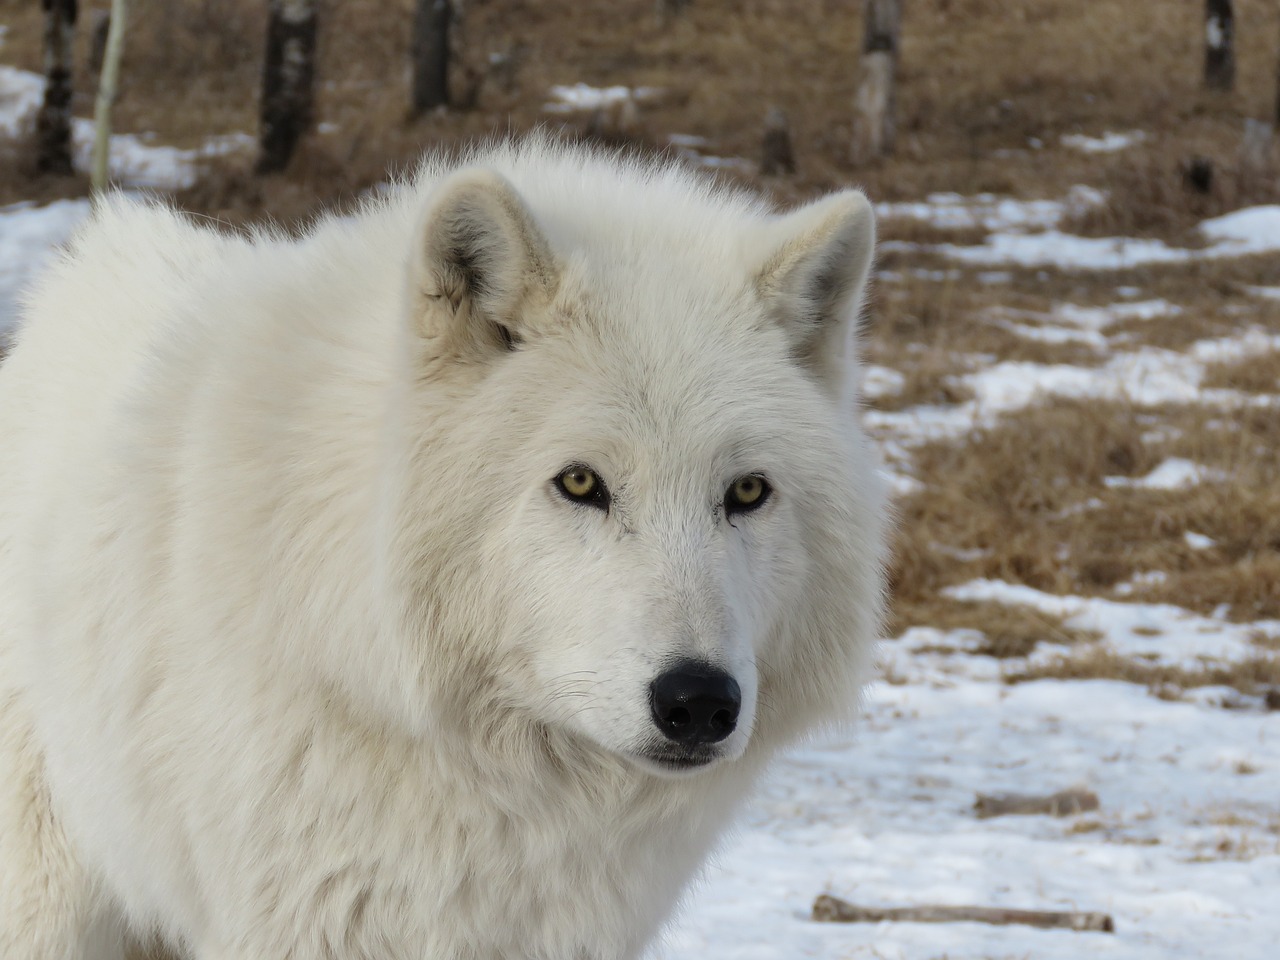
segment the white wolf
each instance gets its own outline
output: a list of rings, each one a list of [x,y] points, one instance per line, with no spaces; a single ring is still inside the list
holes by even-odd
[[[200,960],[619,960],[644,950],[770,755],[805,731],[850,712],[879,621],[885,509],[873,453],[856,420],[856,326],[873,249],[873,214],[861,193],[844,191],[782,216],[677,166],[625,160],[538,140],[480,149],[454,165],[438,160],[352,218],[322,220],[302,239],[227,236],[158,206],[110,200],[33,291],[0,391],[0,957],[27,960],[118,955],[127,937],[153,937]]]

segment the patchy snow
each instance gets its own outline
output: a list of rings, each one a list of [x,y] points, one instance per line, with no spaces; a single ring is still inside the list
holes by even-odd
[[[238,133],[210,138],[199,148],[187,149],[151,144],[154,134],[117,133],[110,137],[109,176],[114,183],[127,187],[161,189],[179,189],[191,186],[196,180],[199,160],[253,149],[256,141],[248,135]],[[43,98],[44,80],[37,74],[9,67],[0,67],[0,136],[15,137],[22,135],[30,126]],[[95,125],[91,119],[72,118],[72,149],[74,167],[81,172],[88,172],[91,164]]]
[[[872,364],[865,364],[861,370],[861,391],[864,397],[873,398],[899,394],[905,386],[905,376],[897,370],[883,366]]]
[[[57,245],[65,242],[80,223],[89,215],[88,200],[59,200],[45,206],[23,203],[0,208],[0,342],[5,339],[16,321],[18,300],[21,291],[38,270],[55,255]]]
[[[1063,619],[1068,626],[1102,633],[1100,643],[1118,654],[1175,666],[1195,666],[1205,661],[1228,662],[1246,657],[1257,650],[1251,639],[1253,634],[1272,625],[1234,623],[1220,617],[1206,617],[1175,606],[1160,604],[1141,604],[1046,593],[1027,586],[991,580],[978,580],[944,590],[946,595],[958,600],[984,601],[1029,607]],[[1038,649],[1031,660],[1044,659],[1044,654]]]
[[[572,85],[557,85],[550,88],[551,95],[555,98],[553,102],[545,104],[543,109],[549,112],[573,112],[599,109],[622,103],[628,100],[640,100],[652,98],[660,92],[658,88],[644,87],[633,88],[621,85],[599,88],[583,83],[576,83]]]
[[[1051,229],[1038,233],[1007,232],[991,234],[981,246],[938,245],[928,248],[960,261],[977,265],[1055,266],[1067,270],[1117,270],[1146,265],[1180,263],[1198,260],[1267,253],[1280,250],[1280,206],[1263,206],[1241,210],[1201,223],[1200,230],[1210,245],[1199,249],[1172,247],[1156,239],[1113,237],[1082,237]]]
[[[1237,256],[1241,255],[1272,252],[1280,249],[1280,205],[1269,205],[1241,209],[1203,222],[1200,226],[1201,233],[1219,246],[1214,248],[1217,255]]]
[[[43,99],[44,81],[40,76],[34,73],[6,66],[0,66],[0,135],[11,138],[19,136],[38,109]]]
[[[949,406],[919,406],[897,411],[867,411],[866,421],[876,432],[907,445],[960,436],[975,428],[993,423],[998,417],[1053,398],[1127,400],[1144,406],[1170,403],[1236,406],[1280,406],[1280,396],[1247,394],[1232,390],[1203,388],[1202,383],[1208,363],[1241,358],[1280,348],[1280,336],[1249,328],[1237,336],[1198,341],[1185,352],[1149,347],[1114,352],[1106,363],[1093,367],[1006,360],[954,379],[973,393],[972,400]],[[1026,327],[1017,331],[1028,335],[1034,328]]]
[[[1205,535],[1190,531],[1184,532],[1184,540],[1189,547],[1198,550],[1208,549],[1216,546],[1216,541]]]
[[[922,202],[879,203],[875,207],[877,216],[886,219],[912,219],[929,223],[941,229],[983,228],[989,231],[1046,229],[1057,225],[1066,215],[1105,203],[1106,195],[1091,187],[1077,186],[1071,189],[1064,200],[1021,200],[989,194],[968,197],[952,193],[934,193]]]
[[[1100,137],[1092,137],[1080,134],[1063,135],[1060,140],[1061,144],[1069,148],[1087,153],[1110,153],[1126,149],[1147,139],[1144,131],[1135,130],[1126,132],[1106,132]]]
[[[1229,479],[1219,471],[1211,470],[1199,464],[1180,458],[1168,458],[1160,464],[1144,477],[1136,478],[1121,476],[1109,476],[1103,478],[1105,485],[1114,488],[1142,488],[1160,490],[1173,490],[1184,489],[1206,482],[1218,482]]]

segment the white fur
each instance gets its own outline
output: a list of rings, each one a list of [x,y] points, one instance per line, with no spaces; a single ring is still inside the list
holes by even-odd
[[[0,955],[7,960],[70,960],[151,932],[200,959],[619,960],[636,956],[655,933],[767,759],[795,736],[850,713],[878,622],[885,509],[871,449],[856,423],[854,330],[874,239],[869,205],[850,191],[782,217],[677,167],[640,164],[536,140],[474,152],[458,172],[441,160],[351,219],[324,219],[303,238],[229,236],[158,206],[112,199],[35,289],[15,349],[0,371]],[[706,659],[733,674],[743,690],[742,720],[707,768],[677,776],[654,766],[648,683],[679,657]],[[565,500],[551,480],[571,463],[590,464],[613,491],[609,512]],[[775,491],[760,511],[727,516],[723,491],[747,473],[765,474]]]

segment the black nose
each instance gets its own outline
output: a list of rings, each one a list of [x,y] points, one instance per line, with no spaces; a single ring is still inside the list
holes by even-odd
[[[706,663],[695,661],[683,661],[656,678],[650,685],[651,712],[656,725],[668,739],[688,747],[719,742],[729,736],[735,729],[741,705],[741,693],[738,683],[728,674]]]

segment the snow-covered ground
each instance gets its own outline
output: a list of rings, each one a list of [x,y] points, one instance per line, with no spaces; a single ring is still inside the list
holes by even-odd
[[[1003,677],[1020,663],[979,656],[976,633],[917,627],[881,649],[885,676],[870,687],[858,728],[802,748],[780,762],[653,955],[654,960],[779,960],[857,958],[980,960],[996,958],[1155,960],[1267,960],[1280,955],[1280,714],[1236,696],[1233,711],[1221,708],[1228,692],[1204,688],[1174,703],[1118,681],[1042,680],[1009,686]],[[974,395],[966,404],[871,415],[871,425],[899,470],[909,472],[912,446],[928,436],[960,437],[972,424],[1012,412],[1045,396],[1130,397],[1156,402],[1234,404],[1278,401],[1201,387],[1207,362],[1280,349],[1280,336],[1244,325],[1235,336],[1201,341],[1183,352],[1125,345],[1107,333],[1118,320],[1169,321],[1181,307],[1118,290],[1115,305],[1099,308],[1061,303],[1046,315],[1012,311],[995,318],[1022,336],[1088,345],[1101,357],[1093,367],[985,361],[959,378]],[[961,263],[1060,264],[1102,271],[1137,262],[1171,262],[1280,249],[1280,208],[1236,212],[1203,225],[1207,248],[1181,251],[1152,241],[1071,237],[1057,230],[1067,210],[1099,201],[1098,193],[1082,187],[1063,201],[1019,203],[1007,198],[938,195],[915,204],[882,205],[881,214],[994,231],[981,247],[934,247]],[[1100,635],[1095,644],[1119,655],[1176,664],[1222,662],[1258,654],[1257,636],[1280,637],[1280,623],[1239,624],[1162,605],[1059,596],[987,579],[951,589],[955,598],[1032,607]],[[813,899],[825,891],[866,906],[957,904],[1110,912],[1115,933],[1081,933],[974,924],[821,924],[808,918]],[[13,321],[19,290],[88,212],[83,200],[39,206],[21,204],[0,209],[0,333]],[[977,819],[972,806],[977,793],[1049,791],[1085,785],[1100,796],[1100,810],[1061,819],[1044,816]],[[201,151],[173,151],[127,136],[118,139],[121,174],[143,171],[133,182],[181,184]],[[0,67],[0,136],[18,131],[35,104],[29,81],[18,71]],[[1215,474],[1190,461],[1169,460],[1133,483],[1164,489],[1215,481]],[[569,109],[615,100],[628,92],[566,88],[555,95]],[[867,393],[880,396],[902,390],[903,372],[875,366],[865,373]],[[1080,150],[1120,149],[1116,139],[1071,144]],[[1214,546],[1202,533],[1185,532],[1193,550]],[[1040,647],[1030,659],[1064,654],[1065,648]],[[1277,296],[1280,287],[1257,287],[1259,301]]]

